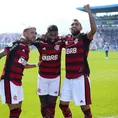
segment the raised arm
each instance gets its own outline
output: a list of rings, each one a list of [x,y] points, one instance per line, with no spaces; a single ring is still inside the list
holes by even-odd
[[[7,53],[4,49],[0,51],[0,59],[8,54]]]
[[[96,30],[97,30],[95,21],[91,11],[90,8],[89,4],[88,4],[84,6],[85,11],[87,12],[89,17],[91,30],[90,31],[88,34],[88,37],[91,39],[93,39],[93,37],[96,32]]]

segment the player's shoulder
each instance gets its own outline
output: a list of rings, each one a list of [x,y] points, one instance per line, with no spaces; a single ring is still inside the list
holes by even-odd
[[[40,38],[39,42],[43,43],[47,42],[47,35],[46,34],[42,34],[40,37]]]
[[[60,37],[59,35],[59,40],[63,42],[65,42],[66,36],[67,35],[61,35]]]
[[[79,37],[83,38],[81,39],[86,39],[87,38],[88,40],[88,33],[87,33],[81,32],[83,33],[80,33]]]
[[[13,47],[11,46],[18,45],[20,43],[19,40],[14,40],[16,41],[12,41],[8,43],[7,44],[8,47]]]

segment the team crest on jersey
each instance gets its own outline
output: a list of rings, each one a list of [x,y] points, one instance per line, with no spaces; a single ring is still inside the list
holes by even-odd
[[[78,43],[78,39],[76,38],[74,41],[75,45],[76,44]]]
[[[25,52],[24,48],[22,51]]]
[[[61,45],[55,45],[54,49],[57,50],[59,50],[60,46]]]

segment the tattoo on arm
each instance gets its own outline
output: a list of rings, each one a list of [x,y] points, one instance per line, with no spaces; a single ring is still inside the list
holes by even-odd
[[[91,40],[96,32],[96,24],[93,16],[92,15],[91,11],[90,13],[88,13],[90,21],[90,24],[91,30],[88,34],[88,35]]]

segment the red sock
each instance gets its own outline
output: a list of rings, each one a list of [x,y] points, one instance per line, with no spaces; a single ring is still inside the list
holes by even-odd
[[[45,117],[47,108],[47,106],[43,107],[45,106],[41,106],[41,113],[43,117]]]
[[[92,114],[90,109],[88,109],[84,111],[83,112],[85,116],[83,117],[88,118],[92,118]]]
[[[45,118],[54,118],[55,112],[55,108],[56,104],[52,104],[54,105],[51,104],[49,105],[48,106],[46,111],[46,115]]]
[[[19,108],[15,108],[17,109],[10,110],[10,118],[19,118],[21,111]]]
[[[59,106],[62,111],[63,114],[65,118],[72,118],[72,114],[70,109],[69,106],[70,105],[64,105],[60,104]]]

